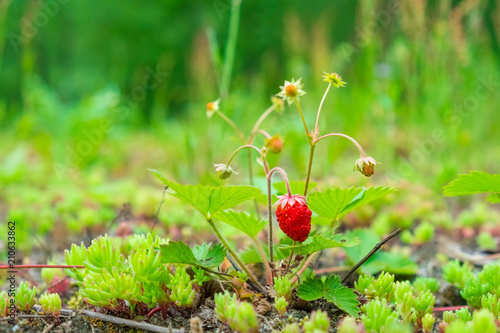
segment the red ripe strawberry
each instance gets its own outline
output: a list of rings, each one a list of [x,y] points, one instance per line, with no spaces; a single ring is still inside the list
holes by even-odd
[[[289,195],[278,196],[279,199],[276,203],[277,208],[276,213],[277,220],[282,231],[294,241],[303,242],[306,240],[310,232],[311,226],[311,220],[312,212],[308,207],[304,196],[298,195],[289,196]]]

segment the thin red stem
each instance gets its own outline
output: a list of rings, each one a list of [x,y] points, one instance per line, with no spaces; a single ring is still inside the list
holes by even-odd
[[[467,308],[469,309],[471,308],[467,305],[459,305],[461,306],[457,306],[441,307],[435,307],[433,311],[436,312],[452,311],[459,310],[463,308]]]
[[[282,175],[283,176],[289,197],[293,196],[292,195],[288,179],[286,173],[282,168],[276,167],[269,172],[267,176],[270,181],[271,178],[273,173],[276,172],[280,172]]]
[[[353,143],[354,143],[360,152],[362,158],[366,157],[366,155],[364,151],[357,141],[351,137],[347,135],[340,133],[331,133],[323,136],[314,140],[313,144],[315,145],[316,144],[320,141],[328,137],[333,136],[340,136],[348,139]]]
[[[0,269],[9,269],[13,270],[18,269],[23,269],[42,268],[85,268],[85,266],[81,265],[16,265],[12,267],[9,265],[2,265],[1,267],[0,265]]]

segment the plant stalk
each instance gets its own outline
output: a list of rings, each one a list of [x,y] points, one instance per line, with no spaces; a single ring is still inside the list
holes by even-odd
[[[263,292],[265,289],[258,281],[248,268],[243,262],[240,258],[229,245],[217,228],[211,218],[207,218],[207,221],[210,225],[221,242],[225,247],[238,264],[246,273],[251,281],[253,282],[260,288],[261,288]]]
[[[305,183],[304,196],[305,197],[306,197],[310,180],[311,173],[313,160],[315,148],[315,143],[313,142],[310,147],[310,153],[308,167],[306,179]]]
[[[265,253],[261,245],[256,238],[252,238],[252,239],[258,250],[263,260],[266,270],[266,275],[268,284],[272,286],[273,284],[273,279],[271,267],[270,268],[269,262]]]

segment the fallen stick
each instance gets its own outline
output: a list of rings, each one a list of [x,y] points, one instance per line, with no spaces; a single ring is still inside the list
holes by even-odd
[[[353,273],[363,264],[379,250],[383,245],[396,236],[401,232],[401,229],[399,228],[385,238],[379,243],[362,259],[342,278],[341,283],[344,283],[351,274]]]

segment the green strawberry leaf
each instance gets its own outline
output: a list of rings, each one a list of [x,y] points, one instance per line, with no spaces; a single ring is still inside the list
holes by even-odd
[[[284,245],[278,248],[284,250],[294,250],[295,253],[301,255],[306,255],[326,249],[330,248],[341,247],[352,247],[359,244],[359,239],[355,237],[351,239],[346,238],[343,234],[338,234],[332,235],[332,231],[329,231],[321,234],[308,237],[303,243],[293,246],[288,246]]]
[[[223,262],[226,255],[226,251],[222,244],[216,244],[212,246],[208,244],[197,245],[192,249],[186,244],[181,241],[171,241],[168,243],[160,246],[162,253],[161,257],[162,259],[162,263],[183,264],[187,264],[207,268],[217,267]]]
[[[360,188],[352,188],[342,189],[338,188],[332,189],[328,189],[322,192],[317,192],[310,195],[308,199],[308,205],[311,210],[321,216],[336,220],[342,217],[348,213],[363,205],[367,204],[396,190],[394,188],[386,187],[382,187]]]
[[[299,286],[297,292],[297,296],[302,299],[308,301],[312,301],[324,297],[327,301],[331,302],[340,309],[352,316],[358,317],[359,311],[359,303],[356,295],[353,290],[342,285],[339,276],[333,275],[327,278],[320,279],[316,277],[305,279]]]
[[[267,225],[267,221],[263,220],[260,220],[254,216],[244,212],[235,212],[231,210],[227,210],[216,214],[215,217],[221,221],[234,227],[238,229],[246,234],[252,238],[255,238],[262,229]]]
[[[490,195],[487,199],[490,203],[500,203],[500,193],[494,193]]]
[[[485,172],[475,171],[470,171],[470,174],[465,174],[459,175],[458,179],[452,181],[447,185],[443,187],[443,194],[446,196],[454,196],[471,194],[480,193],[485,193],[492,192],[496,193],[500,192],[500,175],[496,174],[492,175]]]
[[[149,169],[167,186],[175,192],[169,192],[177,198],[190,204],[200,212],[207,219],[217,213],[233,207],[245,201],[252,199],[262,193],[257,187],[249,186],[236,186],[220,187],[197,185],[181,185],[168,180],[161,175],[158,171]]]

